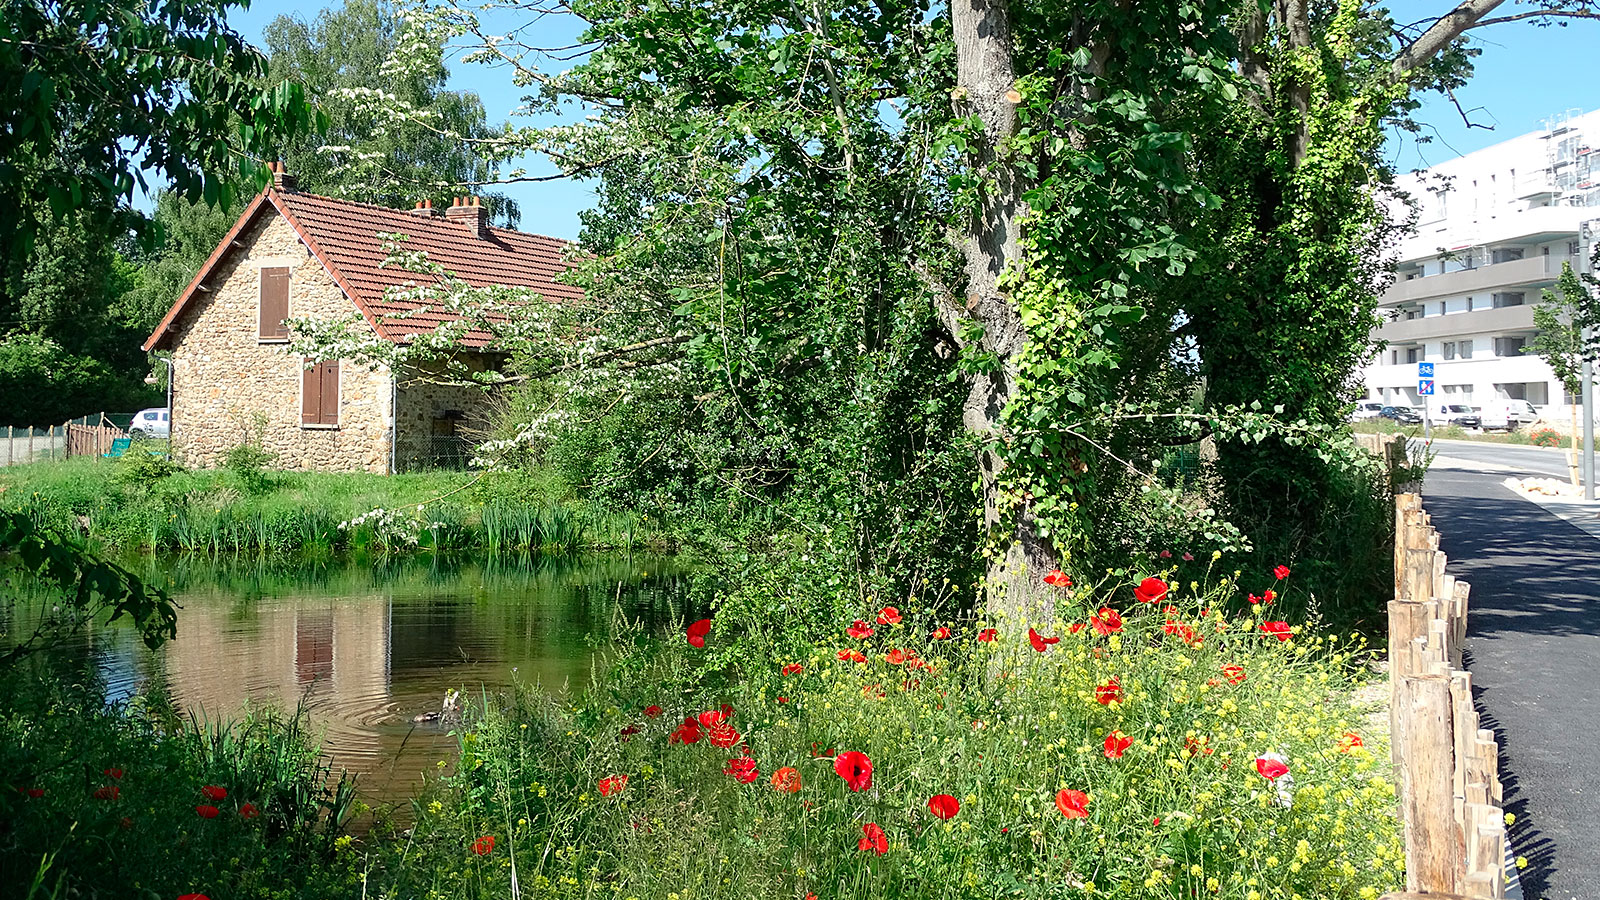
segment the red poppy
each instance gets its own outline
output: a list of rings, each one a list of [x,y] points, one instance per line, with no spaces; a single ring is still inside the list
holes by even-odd
[[[1263,601],[1270,605],[1272,601],[1277,597],[1276,592],[1272,589],[1268,589],[1263,592]]]
[[[1258,605],[1262,599],[1253,593],[1248,595],[1247,600],[1252,606]]]
[[[1284,762],[1274,754],[1268,754],[1257,758],[1255,762],[1258,773],[1271,782],[1289,773],[1289,768]]]
[[[1356,749],[1365,746],[1362,739],[1358,734],[1347,732],[1340,739],[1337,746],[1338,752],[1347,754],[1352,752]]]
[[[703,736],[698,721],[692,718],[688,718],[669,736],[669,744],[693,744],[699,742]]]
[[[1194,557],[1192,553],[1186,552],[1180,557],[1185,561],[1193,561]]]
[[[217,817],[220,811],[215,805],[203,804],[195,807],[196,814],[205,819],[213,819]]]
[[[123,776],[124,772],[121,768],[113,767],[104,770],[104,774],[115,780],[120,780]]]
[[[776,698],[776,702],[782,704],[786,704],[790,702],[790,698],[781,695]]]
[[[1164,598],[1168,592],[1169,587],[1161,578],[1151,577],[1145,577],[1135,589],[1135,598],[1142,603],[1152,603],[1157,602]]]
[[[219,802],[225,799],[227,795],[227,791],[223,787],[212,785],[206,785],[201,788],[202,794],[208,799],[214,802]]]
[[[931,814],[942,820],[947,820],[953,817],[959,812],[960,803],[954,796],[947,794],[937,794],[929,798],[928,807]]]
[[[1274,621],[1272,622],[1264,622],[1259,626],[1261,632],[1275,636],[1282,642],[1287,642],[1292,636],[1291,628],[1286,621]]]
[[[1110,759],[1121,758],[1126,750],[1131,746],[1133,739],[1125,735],[1119,730],[1113,730],[1104,740],[1104,755]]]
[[[704,711],[698,714],[697,721],[701,726],[708,727],[724,723],[728,717],[722,710],[718,709]]]
[[[861,828],[865,836],[858,840],[858,849],[862,851],[872,850],[878,855],[884,855],[887,851],[887,841],[885,832],[875,823],[868,823]]]
[[[1198,633],[1187,624],[1179,624],[1178,629],[1178,633],[1181,639],[1187,644],[1193,647],[1200,647],[1203,643],[1203,636]]]
[[[180,895],[176,900],[211,900],[206,895],[195,893]]]
[[[885,655],[886,661],[893,665],[898,665],[904,663],[907,657],[906,650],[895,648]]]
[[[1159,552],[1159,557],[1163,559],[1170,559],[1172,556],[1170,550],[1163,550]]]
[[[485,835],[476,839],[473,843],[471,848],[473,853],[479,856],[485,856],[489,854],[493,851],[495,844],[495,837],[492,835]]]
[[[618,740],[625,743],[629,741],[631,737],[637,734],[641,731],[641,727],[637,724],[631,724],[619,730]]]
[[[850,627],[847,628],[847,634],[854,639],[863,640],[869,637],[874,633],[874,629],[869,626],[862,620],[855,620]]]
[[[93,792],[94,799],[109,800],[117,800],[120,796],[120,788],[115,786],[102,786]]]
[[[1085,623],[1073,623],[1068,627],[1069,633],[1076,635],[1085,627]]]
[[[942,626],[932,631],[931,638],[934,640],[945,640],[950,638],[952,632],[948,627]]]
[[[652,719],[660,716],[663,711],[660,706],[652,704],[643,710],[645,716]]]
[[[1226,679],[1230,684],[1237,685],[1244,682],[1247,678],[1246,671],[1242,666],[1234,664],[1230,664],[1222,666],[1222,671]]]
[[[866,754],[856,751],[846,751],[835,758],[834,768],[837,774],[844,779],[851,791],[859,792],[871,788],[872,764]]]
[[[259,816],[259,810],[254,804],[247,802],[242,805],[239,810],[239,815],[245,819],[253,819]]]
[[[1090,798],[1083,792],[1069,789],[1063,789],[1057,793],[1055,800],[1056,806],[1063,816],[1069,819],[1086,818],[1088,814],[1086,808]]]
[[[1043,578],[1043,582],[1048,585],[1071,587],[1071,579],[1060,570],[1056,569],[1046,574]]]
[[[1207,738],[1197,738],[1193,736],[1189,736],[1185,738],[1185,750],[1188,751],[1191,757],[1202,755],[1212,755],[1215,749],[1205,745]]]
[[[620,792],[627,786],[629,776],[625,774],[606,777],[599,780],[598,789],[603,798]]]
[[[804,669],[801,663],[791,663],[784,666],[781,671],[784,676],[787,676],[801,673]]]
[[[1273,571],[1274,576],[1278,580],[1284,580],[1291,574],[1289,568],[1283,565],[1277,565]]]
[[[1123,628],[1123,619],[1115,609],[1103,608],[1091,618],[1091,624],[1098,635],[1105,636],[1121,632]]]
[[[865,663],[867,659],[864,654],[854,649],[839,650],[837,655],[839,660],[860,663]]]
[[[1041,653],[1045,652],[1048,646],[1060,642],[1059,636],[1046,638],[1038,634],[1034,628],[1030,627],[1028,631],[1028,637],[1030,644],[1036,651]]]
[[[735,728],[726,724],[717,724],[709,727],[707,731],[711,745],[720,749],[728,749],[738,744],[742,736]]]
[[[711,625],[711,619],[701,619],[688,626],[686,633],[687,643],[696,648],[704,648]]]
[[[981,642],[994,642],[997,637],[997,629],[991,628],[981,629],[977,636],[977,640]]]
[[[24,789],[20,788],[18,789],[30,798],[35,799],[41,798],[45,792],[43,788],[34,788]]]
[[[802,778],[800,773],[796,768],[786,766],[780,768],[773,773],[770,783],[775,790],[781,793],[796,793],[802,789]]]
[[[1113,702],[1120,702],[1124,695],[1118,678],[1114,676],[1106,682],[1096,687],[1095,692],[1095,700],[1103,705],[1108,705]]]
[[[877,614],[877,623],[881,625],[886,625],[897,624],[901,622],[901,616],[899,610],[895,607],[885,607]]]
[[[723,772],[741,783],[746,784],[754,782],[760,776],[755,760],[747,756],[742,756],[728,760]]]

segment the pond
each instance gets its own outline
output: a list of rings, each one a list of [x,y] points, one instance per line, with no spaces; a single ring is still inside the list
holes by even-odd
[[[152,584],[162,585],[180,605],[177,639],[152,653],[128,627],[101,626],[53,652],[53,665],[100,678],[114,700],[140,692],[166,694],[181,710],[212,717],[237,717],[247,704],[269,703],[292,712],[301,703],[332,764],[358,775],[358,792],[368,804],[402,804],[421,788],[424,775],[438,773],[437,762],[453,759],[456,743],[443,726],[414,719],[439,709],[447,689],[496,692],[517,681],[556,691],[582,688],[596,653],[625,618],[659,634],[684,613],[683,579],[667,558],[617,556],[544,557],[521,561],[412,561],[376,564],[263,561],[220,563],[190,558],[138,561],[133,570]]]

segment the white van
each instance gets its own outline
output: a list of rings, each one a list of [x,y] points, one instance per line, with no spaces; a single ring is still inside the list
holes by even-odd
[[[1504,399],[1487,402],[1482,408],[1481,416],[1483,430],[1502,430],[1509,432],[1538,421],[1541,417],[1528,400]]]

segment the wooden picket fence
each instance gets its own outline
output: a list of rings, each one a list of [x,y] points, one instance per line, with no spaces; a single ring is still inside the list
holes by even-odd
[[[66,429],[66,457],[87,456],[102,456],[111,451],[114,440],[127,436],[127,432],[110,424],[92,425],[67,424]]]
[[[1498,767],[1498,747],[1492,731],[1481,729],[1472,698],[1470,673],[1461,669],[1470,587],[1446,573],[1446,555],[1439,550],[1439,537],[1416,494],[1397,494],[1393,600],[1389,605],[1391,686],[1391,742],[1394,770],[1400,791],[1407,861],[1407,893],[1388,894],[1385,900],[1457,899],[1495,900],[1506,897],[1504,817]]]

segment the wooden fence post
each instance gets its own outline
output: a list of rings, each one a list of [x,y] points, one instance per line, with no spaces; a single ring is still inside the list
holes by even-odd
[[[1405,696],[1406,742],[1404,808],[1408,890],[1439,893],[1454,892],[1457,887],[1458,860],[1462,854],[1453,815],[1453,740],[1449,676],[1427,674],[1406,676]]]

